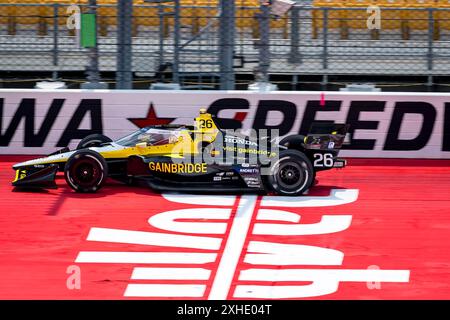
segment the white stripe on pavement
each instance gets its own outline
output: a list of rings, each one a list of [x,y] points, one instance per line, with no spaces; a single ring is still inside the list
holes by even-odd
[[[136,280],[208,280],[210,276],[211,272],[210,270],[201,268],[149,268],[140,267],[134,268],[131,279]]]
[[[79,253],[76,259],[76,263],[135,263],[172,264],[202,264],[214,262],[217,257],[217,253],[191,253],[169,252],[110,252],[88,251],[84,251]]]
[[[233,219],[232,224],[224,250],[208,299],[213,300],[224,300],[227,298],[239,259],[245,243],[257,200],[257,196],[253,195],[241,196],[235,217]]]

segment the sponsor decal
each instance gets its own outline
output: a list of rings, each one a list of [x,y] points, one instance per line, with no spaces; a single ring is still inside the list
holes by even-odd
[[[244,138],[229,136],[225,136],[224,139],[225,143],[228,144],[239,144],[244,145],[253,146],[257,147],[258,145],[256,142],[244,139]]]
[[[239,196],[211,196],[168,194],[162,196],[170,203],[184,204],[187,208],[157,213],[148,219],[152,231],[118,229],[98,227],[91,228],[86,240],[98,243],[108,243],[106,251],[81,251],[76,258],[76,263],[119,264],[131,265],[130,279],[124,292],[117,293],[132,298],[199,298],[216,300],[231,299],[283,299],[319,297],[335,293],[348,283],[352,285],[389,282],[396,283],[408,283],[410,279],[410,270],[383,269],[365,266],[349,269],[343,268],[345,253],[338,248],[322,247],[311,242],[318,235],[325,235],[329,238],[350,228],[352,221],[352,215],[333,213],[333,208],[358,201],[358,189],[333,189],[328,196],[310,196],[290,198],[268,196],[260,197],[251,195]],[[318,222],[303,223],[299,214],[294,209],[323,208],[325,213]],[[148,245],[148,250],[136,251],[123,251],[111,249],[116,244]],[[308,240],[307,244],[290,242],[280,244],[280,236]]]
[[[244,180],[248,187],[255,188],[260,188],[261,186],[261,182],[259,178],[249,177],[245,176],[247,177],[244,177]]]
[[[205,163],[190,164],[180,163],[174,164],[176,163],[168,163],[150,162],[149,165],[150,170],[156,172],[176,174],[177,173],[185,174],[202,173],[207,173],[207,164]]]
[[[278,153],[265,150],[261,150],[248,148],[243,148],[228,146],[224,146],[223,149],[226,152],[236,152],[240,154],[246,154],[263,155],[267,156],[271,158],[276,157]]]
[[[257,168],[240,168],[239,171],[239,173],[252,174],[257,174],[259,173],[259,169]]]
[[[26,170],[20,169],[18,170],[16,170],[16,174],[14,180],[11,182],[15,182],[24,178],[27,176]]]

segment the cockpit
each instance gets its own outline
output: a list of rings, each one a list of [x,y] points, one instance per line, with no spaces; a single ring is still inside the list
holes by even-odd
[[[166,129],[162,129],[151,127],[152,128],[147,127],[139,130],[127,136],[116,141],[117,144],[127,147],[131,147],[141,143],[145,143],[149,146],[157,146],[169,144],[177,142],[181,134],[182,130],[187,129],[182,127]]]

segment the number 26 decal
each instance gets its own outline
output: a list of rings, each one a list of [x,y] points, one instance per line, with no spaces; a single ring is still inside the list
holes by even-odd
[[[207,120],[201,119],[200,122],[200,128],[203,129],[209,129],[213,127],[213,123],[212,120]]]
[[[320,154],[322,153],[317,153],[315,154],[314,155],[314,167],[325,167],[330,168],[328,167],[333,167],[334,163],[333,156],[334,155],[330,153]]]

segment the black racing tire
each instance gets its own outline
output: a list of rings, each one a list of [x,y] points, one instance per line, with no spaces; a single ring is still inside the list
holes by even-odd
[[[77,150],[85,149],[87,148],[94,147],[98,147],[102,144],[105,143],[112,142],[112,139],[102,134],[91,134],[80,141],[76,149]]]
[[[82,193],[93,193],[98,191],[104,184],[108,176],[108,166],[104,158],[97,152],[91,150],[83,149],[75,152],[68,160],[64,169],[65,180],[70,187],[76,191]]]
[[[289,150],[282,150],[279,155],[279,159],[271,164],[267,177],[265,178],[266,188],[274,192],[275,194],[285,196],[297,196],[302,194],[311,187],[314,181],[314,170],[312,164],[305,154],[299,151],[287,149]]]

